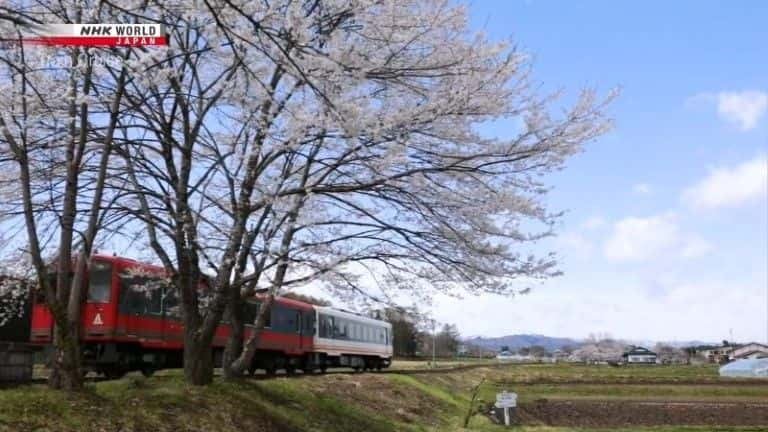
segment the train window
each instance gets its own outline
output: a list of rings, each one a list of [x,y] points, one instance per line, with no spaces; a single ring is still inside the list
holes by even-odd
[[[333,335],[332,337],[336,339],[348,339],[348,333],[346,320],[338,318],[334,319]]]
[[[162,289],[156,286],[149,289],[149,296],[147,308],[147,313],[152,314],[160,315],[162,311]]]
[[[175,309],[178,310],[178,299],[174,291],[167,290],[168,298],[164,299],[164,292],[163,281],[144,277],[134,277],[121,275],[120,280],[119,303],[118,308],[121,313],[134,314],[155,314],[160,315],[163,309],[164,301],[168,304],[166,312],[171,310],[175,304]],[[178,316],[179,312],[176,313],[171,316]]]
[[[340,337],[343,339],[350,339],[351,328],[350,330],[351,325],[346,321],[345,320],[342,324],[341,332]]]
[[[314,317],[312,313],[305,313],[304,312],[302,321],[304,326],[303,333],[305,335],[313,335],[314,333]]]
[[[334,318],[323,314],[322,314],[320,316],[319,336],[325,338],[332,338],[334,333]]]
[[[110,301],[111,281],[111,264],[104,262],[92,262],[89,274],[89,284],[87,298],[88,303],[107,303]]]
[[[272,321],[271,326],[274,331],[289,333],[297,333],[300,324],[298,319],[298,315],[295,310],[278,305],[274,305],[272,308]]]
[[[170,318],[180,318],[180,306],[179,302],[178,295],[175,288],[169,286],[165,286],[163,290],[162,305],[162,310],[165,315]]]
[[[327,337],[328,333],[327,328],[327,317],[323,314],[319,315],[318,324],[318,336],[321,337]]]
[[[120,280],[119,303],[118,308],[121,313],[130,314],[143,314],[145,310],[146,297],[143,291],[134,290],[134,283],[133,278],[120,275]]]
[[[255,324],[255,321],[258,315],[259,305],[258,303],[250,301],[246,301],[243,305],[243,321],[245,325],[249,325],[251,326]]]
[[[329,316],[323,316],[323,332],[322,337],[331,338],[333,337],[335,327],[334,318]]]

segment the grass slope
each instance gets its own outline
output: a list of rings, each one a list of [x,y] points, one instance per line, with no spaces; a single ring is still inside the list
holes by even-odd
[[[150,432],[185,431],[458,431],[469,406],[469,390],[485,376],[487,383],[481,388],[480,397],[488,403],[500,389],[519,391],[522,402],[544,398],[588,398],[611,399],[659,397],[698,400],[768,400],[768,386],[732,380],[718,381],[713,368],[617,368],[562,365],[513,365],[500,367],[478,365],[457,371],[438,370],[427,374],[417,368],[406,374],[334,374],[296,378],[250,379],[235,383],[219,380],[205,389],[186,386],[178,371],[169,371],[150,379],[131,376],[121,380],[90,383],[83,393],[75,395],[50,390],[40,384],[0,390],[0,431],[145,431]],[[471,419],[470,430],[504,431],[479,414]],[[669,427],[622,429],[665,432],[719,430],[711,427]],[[570,430],[589,431],[598,429],[583,428],[577,429],[525,426],[513,430],[558,432]],[[689,383],[680,385],[666,384],[670,379],[684,376]],[[724,428],[720,430],[765,430],[765,428]],[[652,380],[662,381],[663,385],[647,385]],[[550,383],[558,380],[568,383],[561,385]],[[647,384],[630,384],[633,379]],[[579,385],[580,380],[591,383]]]

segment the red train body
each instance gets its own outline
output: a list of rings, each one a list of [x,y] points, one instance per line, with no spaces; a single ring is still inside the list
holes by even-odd
[[[88,369],[114,378],[134,369],[149,374],[158,369],[183,366],[183,330],[176,293],[161,286],[151,287],[163,276],[163,269],[121,257],[97,255],[92,258],[88,273],[86,295],[81,314],[81,333],[84,365]],[[269,374],[283,368],[290,373],[296,369],[311,370],[341,366],[359,369],[389,367],[392,354],[392,337],[389,323],[285,298],[277,298],[272,306],[267,326],[262,331],[250,371],[265,369]],[[51,344],[53,336],[53,318],[44,303],[39,301],[33,304],[30,339],[34,344]],[[217,364],[231,330],[225,322],[216,329],[213,345]],[[255,298],[246,304],[246,322],[252,322],[258,310],[259,300]],[[249,338],[253,332],[252,326],[246,326],[245,339]],[[319,328],[320,317],[324,328]]]

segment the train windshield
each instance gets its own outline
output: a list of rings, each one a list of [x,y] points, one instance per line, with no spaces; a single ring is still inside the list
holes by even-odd
[[[99,262],[93,262],[90,269],[89,276],[88,298],[87,299],[89,303],[107,303],[110,301],[111,283],[111,266],[109,263]]]

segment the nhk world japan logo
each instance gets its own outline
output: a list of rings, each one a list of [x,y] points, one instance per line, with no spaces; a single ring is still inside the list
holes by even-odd
[[[167,45],[167,39],[161,24],[49,24],[45,25],[37,25],[28,27],[22,34],[21,43],[51,46],[86,46],[109,47],[125,47]]]

